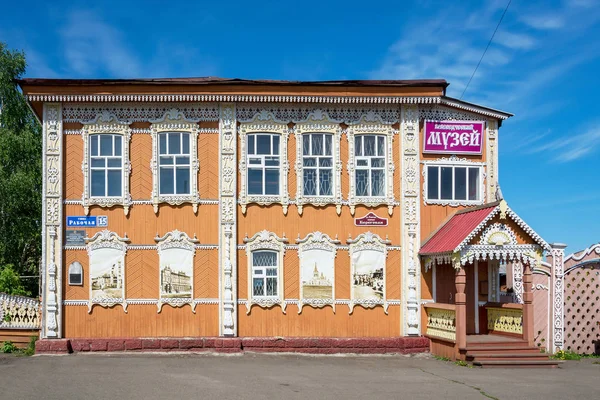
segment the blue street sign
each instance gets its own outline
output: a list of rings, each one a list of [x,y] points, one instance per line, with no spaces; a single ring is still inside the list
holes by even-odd
[[[67,227],[108,227],[108,216],[67,216]]]

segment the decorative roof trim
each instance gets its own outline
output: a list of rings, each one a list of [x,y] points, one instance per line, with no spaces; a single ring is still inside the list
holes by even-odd
[[[507,207],[506,214],[520,227],[531,237],[545,250],[550,250],[551,248],[549,244],[542,239],[540,235],[539,235],[509,207]]]
[[[485,107],[472,103],[465,102],[461,100],[445,96],[440,98],[440,104],[460,109],[467,111],[485,115],[491,117],[502,120],[508,119],[514,115],[500,110],[496,110]]]
[[[466,236],[464,240],[454,249],[454,253],[460,251],[464,246],[468,245],[471,241],[473,239],[484,229],[487,224],[494,216],[500,212],[500,207],[496,206],[479,224],[470,234]]]
[[[566,257],[565,256],[564,262],[571,260],[577,261],[581,261],[585,257],[593,252],[595,252],[600,255],[600,243],[598,243],[591,246],[580,252],[578,252],[571,254]],[[578,255],[577,253],[582,253]]]

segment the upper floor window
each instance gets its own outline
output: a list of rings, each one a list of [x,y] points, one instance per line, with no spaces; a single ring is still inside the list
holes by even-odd
[[[162,195],[188,195],[192,192],[190,183],[191,179],[190,144],[190,134],[186,132],[166,132],[159,134],[159,193]]]
[[[355,184],[356,196],[372,196],[381,197],[386,195],[386,137],[382,135],[375,135],[366,134],[354,136],[355,144],[354,148],[355,152]]]
[[[278,253],[273,251],[266,251],[262,250],[252,252],[252,297],[278,297]]]
[[[467,164],[461,165],[426,165],[426,201],[433,203],[445,203],[468,204],[477,203],[482,201],[482,168],[479,166],[472,167]]]
[[[280,135],[276,134],[250,134],[247,138],[247,166],[248,170],[247,175],[248,195],[280,195],[281,156],[280,158]]]
[[[302,138],[303,192],[304,196],[332,196],[333,190],[333,135],[329,134],[314,133],[312,134],[304,134]]]
[[[89,154],[90,158],[90,175],[91,197],[118,197],[122,196],[123,184],[122,186],[123,174],[123,150],[122,135],[112,134],[94,134],[89,136],[90,146]]]

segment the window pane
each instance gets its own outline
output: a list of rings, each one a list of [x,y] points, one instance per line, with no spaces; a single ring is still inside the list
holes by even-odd
[[[180,143],[180,133],[169,133],[168,140],[168,154],[179,154],[181,150]]]
[[[332,159],[330,158],[320,158],[319,161],[319,166],[322,167],[331,167],[332,165]]]
[[[253,281],[253,296],[264,296],[264,279],[262,278],[254,278]]]
[[[159,163],[161,166],[164,165],[173,165],[173,157],[169,156],[165,156],[167,157],[160,157],[159,159]]]
[[[462,167],[456,167],[455,170],[455,200],[466,200],[466,168]]]
[[[159,137],[159,154],[167,154],[167,134],[160,134]]]
[[[190,154],[190,135],[187,133],[183,133],[182,136],[182,154]]]
[[[384,196],[385,192],[385,171],[381,170],[372,170],[372,183],[371,181],[372,189],[372,196]]]
[[[385,139],[383,136],[379,136],[377,137],[378,143],[378,151],[377,155],[380,156],[384,156],[385,154]]]
[[[109,156],[113,155],[112,150],[112,135],[100,135],[100,155],[105,156]]]
[[[252,254],[253,266],[255,267],[259,266],[260,267],[266,266],[268,267],[272,267],[276,266],[277,257],[277,253],[270,251],[254,251]]]
[[[469,168],[469,200],[480,200],[479,190],[480,186],[479,179],[479,168]]]
[[[176,167],[176,194],[190,194],[190,167]]]
[[[111,158],[107,159],[108,163],[108,167],[115,168],[120,168],[121,166],[121,158]]]
[[[90,148],[91,152],[89,153],[93,156],[97,156],[98,154],[98,135],[93,135],[89,138],[91,139]]]
[[[118,135],[116,135],[114,136],[114,140],[115,150],[114,155],[119,156],[121,156],[122,150],[122,137]]]
[[[277,296],[277,278],[267,278],[266,281],[266,295],[269,296]]]
[[[441,199],[446,200],[452,200],[452,167],[441,167]]]
[[[189,166],[190,162],[190,158],[188,157],[176,157],[176,164],[180,165],[184,165],[188,164]]]
[[[248,154],[251,155],[255,154],[255,135],[249,135],[248,138]]]
[[[439,168],[437,167],[433,167],[429,166],[427,173],[427,198],[433,200],[439,199],[438,187],[439,177],[438,178]]]
[[[102,167],[102,168],[106,166],[105,158],[92,158],[91,163],[91,167],[96,167],[94,168]]]
[[[324,146],[323,139],[323,135],[321,134],[313,134],[312,137],[312,155],[323,155],[323,144]]]
[[[261,165],[262,163],[262,159],[260,158],[250,158],[248,162],[249,165]]]
[[[375,141],[376,137],[372,135],[368,135],[364,136],[364,155],[367,156],[375,156],[377,155],[375,151]]]
[[[271,153],[271,139],[270,135],[257,135],[257,153],[255,154],[264,155],[270,155]]]
[[[174,194],[173,168],[160,168],[159,181],[159,188],[160,194]]]
[[[381,168],[385,167],[385,159],[381,158],[373,158],[371,161],[371,166],[374,168]]]
[[[95,170],[91,172],[91,196],[105,196],[105,170]]]
[[[265,169],[265,194],[272,195],[279,195],[279,169]]]
[[[361,159],[356,161],[357,166],[361,167],[368,167],[368,160],[364,159]]]
[[[107,174],[108,176],[108,196],[121,196],[121,192],[122,186],[121,184],[122,180],[122,174],[121,170],[109,170]]]
[[[263,194],[263,173],[262,169],[248,169],[248,194]]]
[[[332,171],[328,169],[325,170],[321,169],[319,175],[319,191],[320,191],[319,195],[328,196],[332,195]]]
[[[368,196],[368,180],[369,170],[356,170],[356,180],[355,184],[356,190],[356,195],[359,196]]]
[[[279,157],[265,157],[265,166],[279,166]]]
[[[315,195],[316,195],[316,170],[314,169],[304,169],[303,174],[304,191],[304,195],[310,196]]]
[[[305,156],[303,164],[306,167],[315,167],[316,165],[316,158],[306,158]]]
[[[310,136],[308,135],[303,135],[303,155],[310,155]]]
[[[273,143],[272,148],[272,154],[275,155],[279,155],[279,147],[280,139],[279,135],[272,135],[272,139]]]
[[[277,268],[267,268],[266,271],[266,276],[272,277],[276,277],[277,275]],[[274,255],[276,254],[272,253],[270,253]]]
[[[355,156],[363,156],[361,136],[355,136]]]
[[[325,155],[327,155],[331,156],[332,154],[332,135],[325,135]]]

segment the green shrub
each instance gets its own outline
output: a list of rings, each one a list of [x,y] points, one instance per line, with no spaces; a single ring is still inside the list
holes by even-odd
[[[6,264],[8,265],[0,266],[0,292],[2,292],[11,295],[19,295],[28,296],[32,294],[25,290],[22,284],[18,273],[16,272],[11,264]]]
[[[35,354],[35,345],[38,338],[37,336],[31,336],[27,348],[26,347],[23,351],[23,354],[27,356],[31,356]]]
[[[1,348],[2,353],[13,353],[18,351],[18,348],[10,341],[4,341],[2,344]]]
[[[577,361],[581,360],[582,356],[570,350],[558,350],[551,358],[559,360],[577,360]]]

